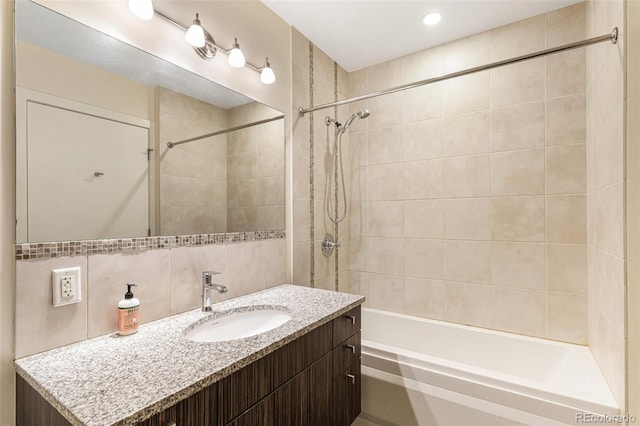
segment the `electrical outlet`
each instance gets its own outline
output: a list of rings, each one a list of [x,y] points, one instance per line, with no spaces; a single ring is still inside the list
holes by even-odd
[[[61,277],[61,297],[64,299],[69,299],[73,297],[75,293],[74,290],[75,280],[73,275],[68,275]]]
[[[69,268],[52,270],[52,283],[53,305],[54,307],[81,302],[81,280],[80,267],[75,267],[73,268]]]

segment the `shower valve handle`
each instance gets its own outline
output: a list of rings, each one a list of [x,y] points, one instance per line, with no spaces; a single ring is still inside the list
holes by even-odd
[[[340,242],[336,242],[324,240],[322,244],[323,244],[323,248],[325,247],[331,249],[342,247]]]

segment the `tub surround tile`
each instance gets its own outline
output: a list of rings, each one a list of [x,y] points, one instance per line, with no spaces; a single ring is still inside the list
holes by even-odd
[[[573,194],[584,193],[586,190],[586,144],[580,144],[578,145],[552,147],[546,148],[546,162],[547,174],[546,183],[546,194]]]
[[[444,81],[444,89],[446,96],[444,96],[444,116],[450,116],[485,110],[490,107],[490,93],[489,86],[490,76],[488,71],[481,72]]]
[[[568,145],[585,143],[586,139],[586,96],[583,94],[574,95],[546,100],[546,146]]]
[[[442,279],[444,276],[444,246],[442,240],[412,239],[404,239],[404,272],[405,276],[437,279]]]
[[[533,195],[544,194],[545,186],[545,150],[542,148],[538,149],[513,151],[507,152],[491,153],[491,185],[492,195],[497,196],[520,195]]]
[[[545,43],[545,15],[539,15],[534,17],[516,22],[491,31],[491,61],[497,61],[519,56],[544,49]]]
[[[189,341],[184,337],[183,330],[193,323],[204,320],[213,314],[193,311],[142,325],[139,332],[130,336],[107,335],[15,361],[16,371],[74,425],[133,424],[154,414],[214,383],[293,340],[362,303],[362,296],[333,292],[290,285],[284,285],[214,305],[214,314],[227,311],[252,309],[256,306],[282,307],[292,313],[292,319],[280,327],[263,334],[235,341],[212,343],[200,343]],[[216,355],[203,362],[203,353],[215,349]],[[77,386],[76,377],[83,377],[83,386]],[[129,396],[133,394],[137,395],[133,401]]]
[[[545,292],[543,291],[525,289],[493,287],[491,291],[492,317],[492,324],[493,328],[505,331],[539,337],[546,337],[546,319],[545,315],[546,307]],[[526,311],[526,315],[521,314]]]
[[[402,140],[403,144],[404,161],[411,161],[438,158],[443,156],[443,145],[445,128],[444,125],[444,119],[438,118],[436,119],[426,120],[413,123],[408,123],[403,126],[403,136]]]
[[[403,100],[404,113],[402,117],[405,124],[426,120],[441,118],[444,114],[443,106],[445,89],[444,88],[444,83],[436,83],[428,85],[422,86],[402,92]]]
[[[387,311],[398,312],[402,312],[404,304],[404,281],[402,275],[369,274],[368,279],[369,303],[370,307]]]
[[[492,198],[492,239],[500,241],[518,241],[541,242],[545,242],[545,200],[543,196],[529,196],[525,197],[514,197]]]
[[[445,293],[445,320],[463,324],[489,328],[491,327],[491,287],[485,285],[451,282],[446,282]]]
[[[443,140],[444,156],[447,157],[487,153],[490,151],[490,129],[489,110],[449,117],[444,118],[444,131]]]
[[[444,278],[451,281],[458,281],[470,283],[491,284],[491,247],[489,242],[482,241],[446,240],[444,243]]]
[[[442,198],[443,189],[443,161],[439,159],[434,160],[429,160],[405,162],[404,165],[400,164],[400,168],[403,169],[403,176],[404,198],[402,193],[398,194],[398,188],[395,189],[396,198],[415,199]]]
[[[491,200],[488,198],[470,198],[468,199],[456,199],[444,200],[444,238],[449,239],[484,240],[491,240]]]
[[[587,242],[587,238],[586,195],[560,195],[558,196],[547,196],[547,241],[551,243],[567,243],[578,244]]]
[[[489,196],[491,192],[490,169],[490,155],[486,154],[473,156],[450,158],[443,159],[443,169],[442,173],[444,197],[449,198],[478,197]]]
[[[508,106],[522,103],[541,100],[545,98],[545,58],[539,58],[508,66],[491,70],[491,107],[498,107]]]
[[[581,344],[588,344],[588,331],[587,296],[583,295],[549,292],[547,296],[547,338]]]
[[[491,281],[493,285],[515,287],[533,289],[544,290],[546,285],[545,276],[545,271],[546,267],[545,256],[546,249],[545,244],[539,243],[519,243],[493,242],[491,248]]]
[[[585,92],[586,84],[586,49],[577,49],[570,51],[560,53],[546,57],[546,93],[549,98],[571,95]]]
[[[435,319],[444,319],[445,296],[445,282],[438,280],[431,280],[418,278],[404,277],[404,313],[406,314]]]
[[[570,244],[547,244],[547,289],[551,291],[564,292],[578,294],[587,294],[587,247],[583,244],[576,245]]]
[[[571,6],[552,11],[546,14],[546,47],[551,48],[559,45],[582,40],[586,37],[586,5],[584,1]]]
[[[488,31],[474,35],[458,40],[454,41],[443,46],[444,73],[450,73],[469,68],[486,64],[490,61],[491,35]]]
[[[492,152],[542,147],[545,145],[545,115],[544,102],[538,101],[539,102],[526,103],[503,108],[493,109],[491,112],[491,148]]]
[[[404,200],[404,219],[403,223],[404,229],[404,236],[411,238],[422,238],[443,239],[444,207],[446,201],[440,200]]]

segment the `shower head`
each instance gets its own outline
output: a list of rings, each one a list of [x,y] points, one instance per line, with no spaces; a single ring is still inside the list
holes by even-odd
[[[353,120],[357,117],[361,119],[365,119],[366,118],[370,115],[370,111],[368,109],[364,109],[357,112],[351,115],[346,121],[344,125],[340,127],[339,131],[343,132],[347,130],[347,129],[351,124]]]

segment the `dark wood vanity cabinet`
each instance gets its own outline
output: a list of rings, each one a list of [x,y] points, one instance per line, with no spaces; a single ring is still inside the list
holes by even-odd
[[[349,425],[359,416],[361,409],[361,337],[360,333],[361,323],[361,311],[358,307],[333,320],[333,344],[332,357],[333,363],[332,400],[333,426]]]
[[[249,426],[349,426],[360,413],[360,307],[357,307],[274,351],[191,396],[138,424],[142,426],[211,426],[216,425]],[[18,393],[17,416],[18,426],[35,424],[32,415],[36,406],[61,418],[62,422],[52,424],[63,426],[69,424],[36,392],[18,376],[22,393],[27,387],[36,395],[29,397],[28,404],[22,403]]]

